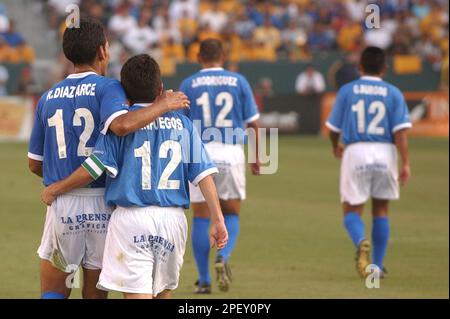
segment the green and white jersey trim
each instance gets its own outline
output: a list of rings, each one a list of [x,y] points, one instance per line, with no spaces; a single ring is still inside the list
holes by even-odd
[[[102,163],[95,155],[91,155],[90,157],[86,159],[84,163],[83,162],[82,167],[86,169],[93,179],[97,179],[102,175],[105,170],[105,166]]]

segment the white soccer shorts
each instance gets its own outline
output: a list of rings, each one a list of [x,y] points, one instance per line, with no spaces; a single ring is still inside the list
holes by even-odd
[[[365,203],[370,198],[390,200],[394,200],[399,198],[397,154],[394,144],[371,142],[362,142],[349,145],[345,149],[342,160],[341,167],[340,185],[341,201],[346,202],[352,205],[357,205]]]
[[[242,145],[225,144],[216,142],[212,142],[205,144],[205,148],[211,159],[217,167],[219,172],[213,176],[219,198],[223,200],[227,200],[236,199],[245,200],[246,196],[246,178],[245,174],[246,166],[245,153]],[[194,203],[204,202],[205,200],[199,187],[190,184],[190,201]]]
[[[187,237],[187,221],[183,209],[179,208],[151,206],[147,207],[135,207],[129,208],[117,207],[112,214],[107,235],[102,269],[97,288],[104,290],[112,290],[127,293],[152,294],[156,296],[165,290],[174,290],[178,285],[180,272],[183,262]]]
[[[105,240],[108,227],[108,223],[111,215],[111,209],[105,205],[103,188],[85,188],[75,190],[66,194],[57,197],[55,201],[47,209],[44,231],[38,253],[41,259],[49,260],[57,268],[65,272],[72,272],[81,266],[87,269],[101,269]]]

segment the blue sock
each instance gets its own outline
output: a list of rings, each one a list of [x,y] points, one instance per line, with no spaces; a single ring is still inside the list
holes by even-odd
[[[228,233],[228,240],[227,244],[223,249],[218,251],[218,255],[223,257],[226,261],[228,261],[235,246],[237,239],[239,231],[239,216],[236,214],[225,214],[224,217],[225,223]]]
[[[385,217],[375,217],[373,220],[372,231],[373,253],[373,263],[378,266],[382,270],[383,268],[383,262],[386,252],[388,244],[390,229],[388,216]]]
[[[203,218],[193,217],[192,234],[192,239],[193,251],[196,262],[199,275],[199,280],[200,284],[211,284],[211,279],[209,271],[209,253],[210,249],[209,232],[210,218]]]
[[[41,299],[65,299],[65,296],[63,294],[55,292],[47,292],[42,294]]]
[[[356,247],[359,245],[360,241],[366,238],[365,235],[365,228],[364,223],[362,219],[358,213],[352,212],[350,212],[344,215],[344,224],[350,237],[352,241]]]

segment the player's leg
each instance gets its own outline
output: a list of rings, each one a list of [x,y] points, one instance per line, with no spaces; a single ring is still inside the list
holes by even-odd
[[[101,271],[100,269],[88,269],[83,267],[83,280],[82,297],[85,299],[106,299],[108,295],[108,291],[101,290],[96,287]]]
[[[41,299],[65,299],[70,296],[71,290],[66,283],[67,278],[70,274],[62,271],[54,267],[50,261],[41,258],[40,269],[41,291]]]
[[[196,263],[199,276],[196,285],[195,293],[211,293],[211,278],[209,268],[209,260],[210,246],[209,237],[210,215],[209,209],[206,202],[197,202],[191,204],[193,212],[192,231],[192,244],[194,256]]]
[[[171,290],[167,290],[169,289],[165,290],[157,295],[155,299],[171,299]]]
[[[353,243],[357,250],[355,259],[356,263],[356,269],[358,273],[361,277],[366,277],[367,275],[366,269],[370,262],[371,243],[367,240],[365,232],[365,227],[364,223],[362,219],[362,215],[364,207],[364,204],[356,205],[352,205],[347,202],[343,202],[344,218],[344,225]]]
[[[388,215],[389,201],[388,200],[372,198],[372,214],[373,218],[372,231],[373,257],[373,263],[378,266],[381,271],[385,268],[383,263],[386,253],[388,245],[390,230],[389,220]]]
[[[107,291],[98,289],[97,285],[101,271],[102,265],[108,226],[112,211],[111,208],[106,205],[103,190],[99,189],[98,190],[92,189],[90,191],[92,196],[86,197],[84,200],[84,213],[87,215],[99,216],[99,218],[85,222],[86,226],[95,231],[87,231],[85,235],[85,253],[82,264],[83,270],[83,284],[82,295],[84,299],[107,299]]]
[[[227,245],[223,249],[219,250],[216,259],[215,264],[216,276],[218,284],[220,290],[225,292],[229,290],[232,279],[232,275],[229,260],[233,250],[236,244],[239,231],[239,215],[241,203],[241,199],[233,199],[231,200],[220,200],[221,208],[224,215],[224,219],[229,238]]]
[[[221,256],[227,262],[228,262],[236,243],[239,232],[239,215],[241,204],[241,199],[233,199],[231,200],[220,200],[220,204],[224,215],[225,224],[227,229],[229,238],[227,245],[223,249],[218,251],[218,256]]]

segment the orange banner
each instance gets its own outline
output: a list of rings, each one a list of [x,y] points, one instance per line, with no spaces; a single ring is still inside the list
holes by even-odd
[[[410,116],[413,123],[413,127],[409,132],[410,136],[449,137],[449,96],[447,92],[406,92],[404,95],[410,111]],[[321,103],[321,132],[324,136],[328,134],[328,130],[324,125],[331,111],[333,105],[335,101],[336,93],[328,93],[323,96]]]

